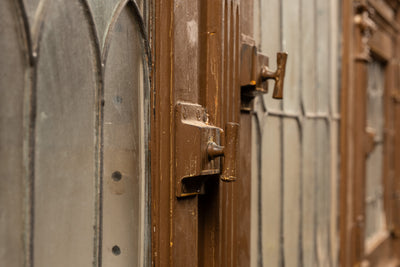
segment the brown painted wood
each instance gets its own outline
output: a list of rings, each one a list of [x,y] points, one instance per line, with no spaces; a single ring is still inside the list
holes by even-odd
[[[239,2],[227,0],[216,3],[212,1],[198,1],[182,2],[177,5],[174,1],[155,2],[153,51],[156,64],[153,72],[154,86],[154,106],[152,122],[152,165],[154,169],[152,174],[153,192],[152,214],[153,218],[153,263],[158,266],[235,266],[236,222],[235,183],[220,182],[218,175],[211,176],[205,184],[205,195],[182,198],[175,198],[174,165],[179,163],[174,161],[174,125],[172,121],[175,103],[182,101],[199,104],[206,108],[209,115],[209,123],[224,129],[227,122],[239,122],[239,89],[237,80],[239,48]]]
[[[341,140],[340,149],[342,162],[341,163],[341,173],[340,196],[341,194],[340,209],[340,262],[342,266],[351,266],[353,255],[349,252],[352,245],[350,237],[351,235],[351,222],[352,218],[351,214],[353,197],[349,192],[351,188],[350,178],[353,174],[352,165],[348,160],[352,152],[349,143],[351,143],[350,137],[353,112],[350,103],[353,98],[351,93],[353,89],[353,60],[354,54],[352,45],[353,43],[353,7],[351,1],[342,1],[342,19],[343,31],[342,36],[343,40],[342,55],[342,67],[341,72],[342,76],[341,99],[341,116],[342,120],[341,133]]]
[[[236,231],[236,244],[234,254],[236,261],[234,266],[250,266],[251,258],[250,259],[251,251],[250,237],[251,235],[251,196],[252,192],[251,188],[252,162],[253,158],[251,157],[252,153],[250,145],[252,141],[252,133],[250,132],[252,128],[252,114],[246,113],[242,113],[240,122],[241,126],[240,143],[241,147],[240,148],[240,180],[238,180],[235,190],[236,212],[235,216],[236,226],[233,231]]]
[[[342,178],[341,185],[341,246],[340,261],[342,266],[352,266],[364,262],[369,262],[370,266],[379,266],[395,260],[396,253],[389,252],[395,248],[394,240],[390,234],[396,210],[391,199],[393,195],[393,185],[395,181],[393,160],[394,156],[394,138],[398,135],[393,128],[393,105],[389,95],[397,87],[395,79],[396,68],[392,62],[397,54],[394,49],[396,46],[397,32],[393,17],[397,17],[397,9],[387,4],[383,1],[368,1],[372,4],[368,8],[374,8],[377,15],[371,17],[378,27],[368,43],[371,49],[371,60],[378,60],[386,64],[385,72],[384,127],[383,178],[382,183],[384,190],[384,207],[387,231],[387,237],[376,241],[376,245],[370,246],[366,251],[365,242],[365,200],[366,180],[364,148],[366,144],[365,125],[367,107],[365,101],[367,82],[366,61],[359,58],[360,52],[366,51],[363,45],[363,33],[358,26],[353,23],[353,19],[357,11],[349,1],[343,1],[342,9],[343,19],[343,33],[342,92],[342,116],[341,145],[342,165],[341,174]]]
[[[172,66],[171,57],[173,40],[170,36],[172,28],[172,24],[173,14],[171,10],[172,6],[172,1],[159,1],[158,5],[154,5],[153,23],[152,46],[154,66],[152,75],[153,85],[152,102],[151,141],[152,188],[152,265],[159,266],[167,266],[171,265],[172,257],[172,246],[169,245],[172,241],[172,204],[173,200],[171,195],[174,191],[171,175],[170,166],[171,160],[168,160],[172,152],[172,121],[173,117],[172,113],[173,109],[172,103],[173,99],[172,77],[171,76]]]

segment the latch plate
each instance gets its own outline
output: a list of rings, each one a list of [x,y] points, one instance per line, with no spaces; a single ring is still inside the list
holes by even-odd
[[[208,156],[207,149],[209,143],[213,142],[218,145],[221,145],[221,133],[224,131],[220,128],[215,126],[209,125],[207,111],[201,106],[196,104],[186,103],[178,103],[175,108],[175,162],[176,194],[177,197],[182,197],[204,193],[204,182],[212,175],[221,173],[221,161],[220,157],[211,158]]]

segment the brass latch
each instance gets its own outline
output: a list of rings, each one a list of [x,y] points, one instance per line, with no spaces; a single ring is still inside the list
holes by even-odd
[[[220,174],[221,181],[235,181],[237,177],[237,163],[239,124],[235,123],[226,123],[225,133],[221,128],[209,124],[207,112],[201,105],[186,103],[177,103],[175,113],[175,166],[176,188],[176,197],[182,197],[204,193],[204,182],[212,176]]]
[[[256,46],[244,43],[241,50],[241,60],[240,83],[241,87],[242,109],[248,109],[251,101],[256,95],[268,93],[268,85],[267,80],[272,78],[275,82],[275,85],[273,93],[273,98],[278,99],[282,99],[283,95],[284,79],[288,54],[285,52],[281,52],[277,53],[277,70],[274,72],[268,68],[268,56],[258,52]]]

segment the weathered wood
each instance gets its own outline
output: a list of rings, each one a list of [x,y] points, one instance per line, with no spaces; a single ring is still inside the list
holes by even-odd
[[[241,151],[241,171],[240,178],[237,182],[235,195],[236,207],[238,211],[235,215],[236,227],[233,231],[236,231],[237,245],[234,250],[236,261],[234,261],[234,266],[250,266],[251,245],[251,241],[250,237],[251,233],[251,205],[252,187],[251,189],[252,181],[252,164],[253,164],[251,156],[252,152],[252,147],[248,145],[251,144],[252,133],[251,124],[252,115],[248,113],[243,113],[240,122],[242,132],[241,133]]]
[[[172,84],[174,92],[173,97],[173,102],[174,106],[178,101],[183,101],[193,103],[199,103],[199,95],[200,95],[199,82],[199,1],[179,1],[173,2],[173,8],[171,11],[174,15],[172,35],[174,47],[172,51],[173,59],[173,70],[170,74],[173,78]],[[198,196],[181,199],[178,199],[172,195],[168,198],[173,198],[173,215],[172,213],[173,224],[171,241],[170,245],[173,252],[171,266],[197,266],[198,258]],[[176,179],[173,175],[169,179]],[[173,168],[173,165],[168,168]]]
[[[157,71],[152,74],[154,78],[154,82],[152,90],[158,94],[156,98],[153,92],[152,99],[153,103],[151,141],[151,149],[152,153],[151,162],[152,170],[151,175],[152,193],[152,224],[151,228],[152,236],[152,261],[155,266],[167,266],[171,265],[173,240],[171,231],[173,226],[172,223],[172,210],[173,200],[169,197],[175,190],[171,175],[170,165],[172,159],[161,161],[160,158],[168,158],[172,156],[173,150],[172,144],[173,140],[171,123],[173,120],[173,103],[174,99],[171,72],[173,68],[171,61],[171,52],[173,48],[173,40],[170,36],[170,32],[173,27],[173,15],[171,12],[172,4],[168,1],[161,1],[154,5],[154,23],[152,48],[154,64],[154,69],[164,71]],[[153,113],[157,110],[157,115]],[[157,39],[157,43],[153,42]]]
[[[399,212],[395,212],[400,209],[400,179],[395,179],[394,184],[395,192],[394,190],[395,196],[393,202],[393,211],[394,231],[396,235],[396,236],[400,236],[400,216]],[[400,132],[400,103],[396,103],[395,107],[394,108],[394,129],[396,132]],[[394,144],[395,148],[394,153],[394,162],[399,162],[400,160],[400,135],[396,135],[394,138]],[[395,166],[394,173],[395,177],[400,177],[400,164],[395,164]],[[399,92],[398,89],[397,92]]]
[[[377,56],[385,60],[385,61],[389,61],[391,58],[393,54],[393,45],[392,41],[391,36],[386,33],[380,31],[376,31],[378,32],[374,33],[369,42],[369,44],[371,47],[372,52]]]
[[[348,1],[342,1],[342,18],[341,18],[343,30],[342,35],[343,40],[342,53],[341,75],[342,79],[341,84],[341,96],[340,100],[341,106],[341,111],[340,149],[341,165],[340,174],[341,178],[340,187],[340,215],[341,213],[340,220],[340,264],[343,266],[351,266],[351,255],[350,251],[351,243],[351,233],[351,212],[353,200],[352,196],[350,193],[351,188],[350,177],[352,177],[352,164],[347,160],[352,152],[352,147],[349,146],[350,142],[352,119],[351,114],[353,114],[350,103],[354,100],[352,95],[353,91],[352,77],[353,73],[353,57],[354,57],[352,45],[353,45],[353,16],[352,3]]]
[[[385,84],[385,91],[392,91],[393,85],[392,65],[390,61],[396,56],[393,49],[396,45],[396,23],[390,22],[396,9],[390,10],[387,1],[368,1],[372,6],[367,5],[368,10],[373,10],[377,11],[376,15],[371,17],[376,26],[371,39],[368,43],[371,34],[365,27],[359,24],[353,24],[355,13],[361,14],[362,10],[343,2],[344,40],[345,45],[343,66],[344,88],[342,102],[342,121],[344,121],[342,129],[342,166],[344,166],[342,174],[342,197],[341,212],[342,216],[341,227],[341,263],[344,267],[370,260],[369,264],[376,265],[385,262],[386,248],[393,248],[394,244],[386,231],[386,227],[390,227],[392,219],[390,208],[392,204],[389,195],[393,195],[390,188],[394,168],[391,164],[394,131],[392,125],[393,117],[390,110],[392,102],[388,97],[388,92],[384,93],[386,110],[384,114],[380,103],[382,99],[382,92],[378,94],[377,90],[370,90],[374,87],[373,83]],[[366,145],[368,141],[373,144],[373,140],[365,134],[366,126],[372,126],[376,130],[375,148],[370,151],[366,151]],[[384,64],[389,63],[389,68],[381,66],[381,71],[376,66],[367,71],[367,58],[360,58],[360,55],[369,55],[368,44],[371,48],[372,64],[376,65],[378,60]],[[376,246],[388,242],[390,245]],[[378,260],[376,256],[380,254],[383,257]],[[383,145],[380,141],[383,136],[384,131]],[[366,82],[369,77],[369,86]],[[370,94],[369,99],[368,97],[367,90]],[[380,76],[375,74],[380,72]]]

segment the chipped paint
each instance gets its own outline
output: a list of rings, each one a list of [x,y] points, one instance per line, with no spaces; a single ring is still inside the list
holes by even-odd
[[[198,41],[198,25],[196,21],[194,20],[192,20],[187,22],[187,35],[190,46],[194,47],[195,46],[197,45]]]

